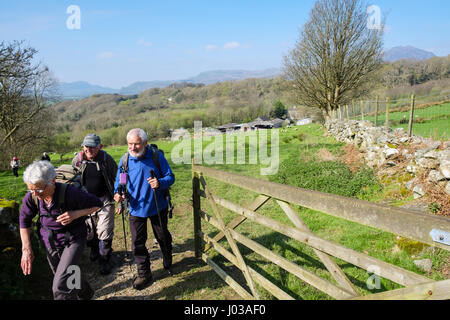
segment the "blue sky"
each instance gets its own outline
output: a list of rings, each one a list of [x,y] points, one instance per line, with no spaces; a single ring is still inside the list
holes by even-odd
[[[11,1],[1,0],[0,5],[0,41],[22,40],[39,51],[38,58],[50,68],[57,79],[64,82],[83,80],[95,84],[117,88],[139,81],[162,80],[177,80],[194,76],[204,71],[237,69],[256,70],[281,67],[282,59],[293,47],[298,37],[299,30],[306,21],[315,0],[226,0],[156,1],[52,0],[29,1],[17,0]],[[387,30],[384,40],[386,49],[396,46],[411,45],[444,56],[450,54],[450,0],[390,0],[375,0],[368,3],[378,6],[386,18]],[[70,4],[80,7],[80,30],[70,30],[66,23],[72,14],[66,12]]]

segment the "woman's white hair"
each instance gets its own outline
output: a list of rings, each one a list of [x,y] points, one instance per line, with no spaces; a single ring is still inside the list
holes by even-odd
[[[53,166],[50,162],[46,161],[35,161],[27,167],[23,175],[23,179],[25,183],[33,184],[34,185],[38,183],[44,183],[48,185],[52,184],[53,180],[56,176],[56,172]]]
[[[143,143],[146,142],[147,142],[147,136],[144,130],[140,128],[134,128],[129,131],[127,135],[127,142],[130,136],[135,136],[139,137],[142,141]]]

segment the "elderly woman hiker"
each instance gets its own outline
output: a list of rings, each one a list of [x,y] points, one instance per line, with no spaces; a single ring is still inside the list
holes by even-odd
[[[27,167],[23,175],[23,179],[27,186],[28,191],[23,200],[20,215],[20,234],[22,242],[22,254],[21,265],[24,275],[31,274],[34,257],[30,237],[33,218],[39,213],[38,223],[38,236],[41,237],[46,249],[47,259],[54,275],[52,288],[54,300],[68,300],[91,299],[94,292],[88,283],[80,273],[79,263],[86,243],[87,231],[83,217],[96,211],[102,207],[102,201],[92,194],[86,193],[72,186],[55,182],[56,173],[51,163],[47,161],[36,161]]]

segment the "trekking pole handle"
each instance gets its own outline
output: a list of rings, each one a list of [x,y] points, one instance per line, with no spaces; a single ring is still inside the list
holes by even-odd
[[[150,171],[150,178],[153,179],[157,179],[155,172],[151,169],[150,169],[149,173]],[[158,188],[151,188],[155,190],[156,189]],[[159,184],[159,181],[158,182]]]
[[[159,214],[159,207],[157,199],[156,191],[157,190],[152,188],[154,193],[156,207],[158,212],[158,216]],[[155,172],[151,169],[150,170],[150,175],[151,179],[157,178],[156,177]]]

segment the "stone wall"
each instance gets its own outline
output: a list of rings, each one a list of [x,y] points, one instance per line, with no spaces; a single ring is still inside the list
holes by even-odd
[[[19,219],[19,206],[16,202],[12,201],[6,201],[0,198],[0,251],[6,248],[11,247],[16,247],[20,248]]]
[[[424,188],[424,184],[435,186],[436,189],[445,190],[446,194],[450,196],[450,141],[443,142],[417,136],[408,137],[407,133],[403,128],[393,129],[386,127],[375,127],[370,121],[342,120],[331,120],[325,124],[328,134],[333,136],[339,141],[352,144],[358,147],[364,158],[367,165],[371,167],[382,168],[392,168],[391,173],[397,173],[403,171],[409,174],[410,179],[405,179],[404,183],[405,187],[414,192],[414,198],[419,198],[425,195],[428,188]]]

